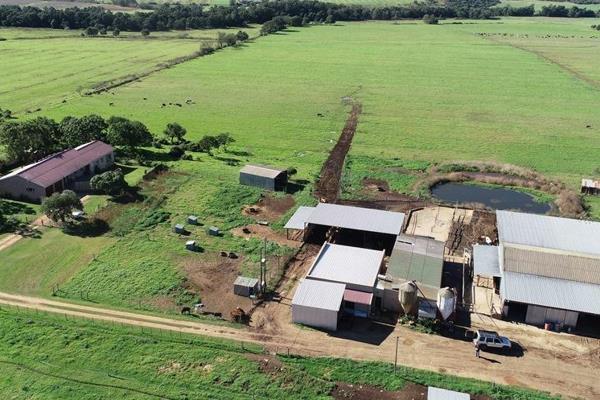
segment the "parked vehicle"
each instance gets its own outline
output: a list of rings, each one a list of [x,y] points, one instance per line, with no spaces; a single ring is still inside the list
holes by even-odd
[[[499,349],[505,351],[511,351],[511,341],[507,337],[501,336],[496,332],[494,331],[477,330],[474,337],[473,342],[475,345],[479,345],[480,350],[493,349]]]

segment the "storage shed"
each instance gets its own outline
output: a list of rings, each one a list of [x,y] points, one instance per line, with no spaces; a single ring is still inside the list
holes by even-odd
[[[259,280],[255,278],[252,278],[240,276],[234,281],[234,294],[241,296],[248,297],[257,293],[258,292]]]
[[[299,285],[292,301],[292,322],[314,327],[335,331],[337,326],[340,315],[340,310],[344,296],[345,288],[346,284],[310,279],[305,279]]]
[[[241,185],[254,186],[273,191],[283,191],[286,189],[288,178],[287,171],[264,166],[254,165],[247,165],[240,170],[239,181]]]

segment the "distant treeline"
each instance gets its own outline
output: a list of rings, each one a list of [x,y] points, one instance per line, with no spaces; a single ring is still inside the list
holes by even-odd
[[[300,18],[308,23],[315,22],[416,19],[420,19],[427,15],[443,18],[489,18],[493,15],[489,8],[499,3],[497,0],[449,0],[443,5],[431,3],[416,3],[396,6],[378,7],[326,3],[314,0],[279,0],[275,1],[263,0],[264,1],[228,6],[216,6],[208,8],[201,5],[164,4],[156,7],[153,12],[139,12],[131,13],[113,12],[97,7],[57,9],[51,7],[43,8],[12,6],[0,6],[0,26],[48,28],[61,29],[84,29],[91,26],[124,31],[141,31],[145,29],[151,31],[178,30],[208,28],[242,27],[254,23],[262,24],[279,16]]]
[[[264,1],[228,6],[216,6],[208,8],[201,5],[164,4],[158,6],[151,12],[138,12],[132,13],[112,12],[99,7],[56,9],[51,7],[43,8],[12,6],[0,6],[0,26],[64,29],[84,29],[90,27],[102,29],[125,31],[156,31],[235,27],[242,27],[252,23],[262,24],[279,16],[300,19],[306,23],[318,23],[342,21],[421,19],[425,16],[440,18],[490,18],[496,16],[527,16],[538,15],[554,17],[593,17],[597,15],[593,11],[575,7],[569,8],[559,5],[544,6],[537,15],[533,7],[493,7],[499,4],[499,0],[448,0],[443,5],[430,2],[418,2],[404,5],[375,7],[359,5],[335,4],[313,0],[262,0]]]

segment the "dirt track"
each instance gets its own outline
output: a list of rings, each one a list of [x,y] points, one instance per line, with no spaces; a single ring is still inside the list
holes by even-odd
[[[350,148],[358,123],[358,118],[362,111],[362,104],[355,102],[350,113],[340,136],[336,144],[331,151],[322,168],[319,180],[316,185],[315,190],[315,194],[321,202],[335,203],[338,198],[340,182],[344,165],[345,158]]]
[[[335,336],[324,332],[299,328],[289,323],[272,333],[263,332],[254,328],[238,329],[190,321],[172,319],[86,306],[51,300],[0,293],[0,304],[5,304],[65,315],[144,327],[217,337],[260,344],[269,350],[315,356],[334,356],[366,360],[393,361],[396,336],[400,338],[399,362],[405,365],[501,383],[528,387],[569,396],[591,399],[600,397],[600,384],[597,378],[597,370],[600,365],[598,341],[565,335],[552,334],[527,327],[510,327],[500,321],[498,329],[516,339],[528,350],[522,358],[483,353],[485,358],[477,359],[473,356],[471,343],[436,336],[421,334],[400,326],[387,333],[379,343],[368,343],[359,333],[351,340],[342,333]],[[280,315],[290,315],[289,300],[284,300],[283,304],[272,303],[268,307],[275,307]],[[367,329],[368,337],[378,336],[371,329]]]

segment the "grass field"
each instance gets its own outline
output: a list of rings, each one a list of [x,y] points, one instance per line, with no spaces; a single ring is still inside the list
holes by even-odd
[[[336,138],[345,109],[340,102],[341,96],[352,95],[363,101],[365,110],[351,152],[385,159],[394,158],[437,162],[459,159],[507,162],[532,168],[575,185],[582,175],[589,175],[598,167],[596,138],[600,127],[600,118],[594,110],[600,105],[595,88],[581,78],[595,78],[584,46],[574,47],[561,41],[545,40],[555,48],[549,55],[569,69],[580,70],[580,78],[556,63],[549,62],[530,52],[478,36],[479,32],[498,32],[516,35],[523,33],[600,36],[588,27],[594,21],[549,21],[542,19],[519,19],[433,26],[404,23],[356,23],[332,27],[316,26],[261,39],[241,49],[231,49],[210,57],[189,62],[107,94],[81,99],[44,110],[45,114],[57,117],[95,112],[105,115],[119,113],[145,121],[156,133],[174,119],[187,127],[192,139],[213,132],[231,131],[241,145],[265,162],[314,165],[313,161],[321,159],[331,139]],[[197,103],[180,109],[160,107],[161,103],[181,101],[188,97]],[[532,46],[541,39],[530,36],[530,40],[522,39],[524,46]]]
[[[548,400],[552,397],[536,392],[408,368],[400,368],[395,375],[391,364],[315,358],[275,357],[269,362],[277,364],[265,370],[258,365],[263,348],[246,344],[243,350],[239,343],[215,339],[135,328],[76,320],[32,312],[11,310],[4,307],[0,309],[0,392],[5,398],[20,399],[38,398],[49,399],[148,399],[152,398],[185,399],[205,398],[218,399],[325,399],[337,382],[368,383],[390,390],[397,390],[411,382],[490,395],[495,399]]]
[[[15,113],[43,109],[63,101],[72,101],[79,98],[79,94],[100,82],[124,76],[143,72],[165,61],[190,54],[198,50],[204,40],[213,40],[216,36],[217,30],[155,33],[145,39],[138,33],[123,33],[119,38],[107,37],[86,38],[80,36],[81,31],[1,28],[0,37],[8,40],[0,41],[0,68],[5,76],[12,78],[0,80],[0,107],[10,109]],[[248,29],[249,34],[255,34],[256,28]]]

